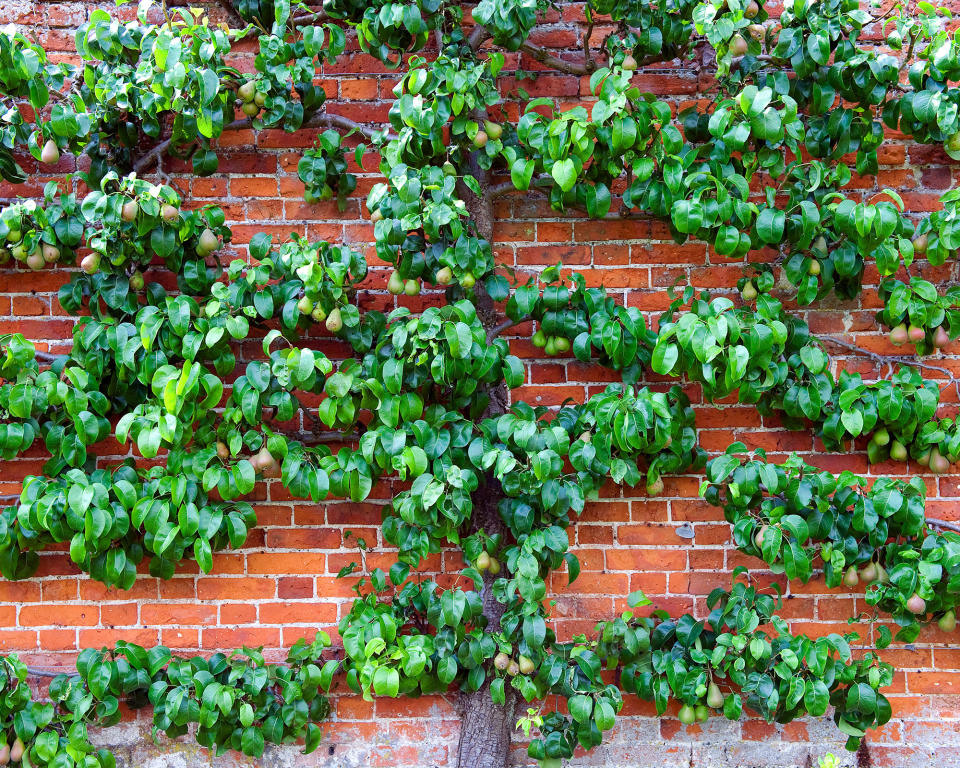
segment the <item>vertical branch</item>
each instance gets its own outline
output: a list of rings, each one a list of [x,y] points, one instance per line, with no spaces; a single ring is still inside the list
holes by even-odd
[[[516,691],[509,685],[505,687],[505,705],[494,704],[488,682],[477,691],[464,695],[459,702],[463,721],[458,745],[457,764],[460,768],[505,768],[509,759],[517,698]],[[474,151],[469,158],[467,171],[477,180],[481,192],[478,196],[461,182],[458,190],[470,213],[478,234],[493,247],[494,233],[494,198],[491,194],[491,173],[481,166]],[[470,534],[482,530],[488,535],[499,535],[505,539],[510,533],[499,513],[499,503],[503,497],[502,488],[492,473],[488,473],[473,496],[474,513],[470,522]],[[497,600],[493,592],[494,576],[486,571],[481,595],[486,632],[498,632],[506,606]],[[482,281],[477,281],[474,291],[478,316],[489,335],[499,325],[496,308]],[[501,381],[488,389],[489,401],[484,417],[501,415],[507,411],[508,395],[505,382]],[[478,113],[475,118],[484,119]]]

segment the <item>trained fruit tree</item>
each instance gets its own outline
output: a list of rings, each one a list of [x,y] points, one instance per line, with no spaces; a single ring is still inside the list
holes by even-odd
[[[858,440],[872,461],[911,461],[942,475],[960,457],[960,423],[943,416],[927,356],[960,335],[960,294],[910,274],[918,264],[942,265],[960,249],[960,194],[944,194],[941,209],[916,224],[895,191],[864,197],[848,183],[875,174],[887,130],[960,156],[960,48],[941,11],[922,1],[871,12],[855,0],[789,0],[776,20],[755,0],[590,0],[580,5],[579,50],[557,56],[534,43],[547,0],[326,0],[320,8],[268,0],[189,9],[145,2],[117,17],[96,8],[76,33],[76,64],[58,63],[20,31],[0,30],[0,174],[12,185],[28,181],[24,166],[56,179],[0,211],[0,258],[9,270],[64,270],[59,306],[77,320],[69,353],[44,353],[20,333],[2,337],[0,453],[7,460],[41,444],[50,458],[0,517],[0,571],[7,580],[32,576],[44,548],[64,546],[78,569],[106,585],[128,590],[142,571],[168,579],[187,558],[209,573],[215,551],[242,546],[258,515],[248,498],[260,480],[272,479],[296,499],[366,499],[381,480],[400,480],[381,522],[396,563],[358,575],[357,599],[339,626],[340,654],[323,632],[291,646],[287,664],[270,664],[257,651],[187,657],[127,643],[81,651],[74,674],[59,676],[34,700],[17,657],[0,662],[0,764],[109,768],[115,758],[92,742],[87,726],[115,723],[121,701],[152,706],[154,727],[174,737],[190,732],[205,747],[259,756],[270,742],[318,746],[334,680],[369,698],[457,691],[463,718],[457,761],[462,768],[505,767],[517,722],[530,735],[529,756],[546,767],[600,744],[629,695],[652,701],[661,714],[676,700],[683,724],[750,710],[773,722],[830,715],[855,750],[869,729],[889,720],[892,668],[872,652],[850,651],[855,635],[807,638],[778,616],[779,594],[737,570],[733,584],[709,594],[706,617],[647,611],[643,593],[630,594],[631,610],[588,635],[559,640],[552,626],[546,581],[559,569],[573,582],[581,570],[568,536],[585,504],[611,482],[661,494],[665,474],[701,473],[705,501],[724,510],[735,545],[764,569],[802,583],[822,573],[828,587],[861,587],[881,644],[911,640],[931,621],[951,633],[960,592],[960,539],[953,525],[926,517],[924,482],[826,473],[796,458],[777,464],[737,443],[708,462],[681,382],[697,384],[709,401],[733,397],[797,430],[812,430],[828,450],[849,451]],[[744,268],[736,300],[678,286],[664,315],[651,319],[560,264],[524,280],[497,265],[495,201],[518,192],[587,218],[660,218],[679,242],[695,238]],[[237,259],[224,258],[233,234],[220,207],[190,207],[168,174],[172,163],[199,176],[216,174],[222,136],[238,130],[317,130],[297,166],[307,202],[349,199],[358,185],[348,162],[378,157],[381,179],[366,196],[377,264],[344,244],[255,234]],[[864,355],[892,369],[878,382],[836,368],[826,351],[847,341],[816,337],[790,306],[857,297],[867,269],[880,274],[878,322],[908,356]],[[544,354],[606,365],[622,381],[559,409],[536,408],[511,395],[526,375],[503,335],[527,327]],[[397,74],[388,123],[360,125],[329,110],[317,76],[354,42]],[[709,97],[681,111],[633,84],[639,67],[690,60],[716,79]],[[519,61],[582,79],[586,105],[570,107],[504,87],[501,73]],[[453,547],[466,565],[451,587],[416,573],[426,556]],[[361,312],[358,293],[385,284],[398,308]],[[250,74],[227,64],[240,40],[258,51]],[[340,340],[344,359],[331,359],[316,348],[317,333]],[[125,460],[96,455],[108,436],[130,450]],[[424,288],[431,299],[418,314],[402,305]],[[562,700],[556,712],[536,708],[548,696]],[[649,388],[650,373],[674,381]]]

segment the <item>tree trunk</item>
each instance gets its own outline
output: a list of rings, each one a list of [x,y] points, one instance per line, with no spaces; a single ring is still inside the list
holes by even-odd
[[[509,761],[517,698],[517,693],[509,684],[505,686],[505,705],[499,705],[492,700],[489,680],[476,691],[462,694],[459,703],[462,720],[457,759],[457,768],[505,768]],[[503,494],[499,483],[490,472],[473,495],[474,511],[470,525],[471,533],[482,529],[489,535],[509,535],[500,516],[498,506]],[[486,192],[490,185],[490,174],[471,161],[470,172],[480,184],[482,196],[475,196],[462,185],[460,190],[480,235],[493,245],[493,204]],[[483,614],[487,621],[486,632],[498,633],[505,606],[494,598],[492,591],[494,577],[485,573],[482,594]],[[496,309],[479,282],[476,287],[476,303],[479,317],[487,331],[497,324]],[[489,390],[490,401],[484,417],[500,415],[507,411],[508,392],[503,382]]]
[[[457,759],[458,768],[503,768],[508,765],[514,722],[516,699],[515,690],[506,685],[506,705],[502,706],[493,702],[489,688],[489,683],[485,683],[478,691],[461,695],[462,720]]]

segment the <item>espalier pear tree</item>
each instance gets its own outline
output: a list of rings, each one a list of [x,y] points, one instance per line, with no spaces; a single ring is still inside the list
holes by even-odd
[[[215,550],[242,546],[258,515],[246,498],[261,478],[275,478],[295,499],[365,499],[384,478],[406,481],[383,510],[382,534],[397,556],[392,568],[364,573],[353,607],[338,626],[345,653],[335,658],[325,633],[292,646],[287,664],[268,664],[255,650],[190,658],[126,643],[81,651],[75,673],[54,679],[43,699],[32,699],[25,666],[13,655],[0,662],[0,765],[111,768],[115,758],[92,742],[87,726],[117,722],[119,702],[152,706],[154,726],[174,737],[190,732],[207,748],[259,756],[267,745],[301,740],[315,750],[335,678],[366,698],[457,691],[464,716],[457,761],[462,768],[503,767],[518,723],[530,735],[529,757],[546,767],[601,743],[629,695],[652,701],[661,714],[675,699],[683,724],[750,710],[771,721],[830,715],[853,749],[892,713],[884,694],[894,670],[871,652],[852,654],[853,635],[795,635],[777,613],[780,597],[747,578],[709,595],[707,617],[630,611],[585,636],[559,640],[552,627],[546,582],[553,572],[580,573],[568,536],[586,502],[609,482],[662,493],[664,474],[704,470],[703,497],[724,511],[738,549],[788,579],[862,588],[881,644],[913,640],[928,622],[953,633],[960,594],[960,535],[925,515],[925,484],[823,472],[795,458],[778,465],[738,444],[708,462],[681,386],[653,390],[642,383],[650,372],[700,384],[707,400],[735,397],[840,451],[862,439],[872,462],[909,460],[942,474],[960,457],[960,423],[942,416],[927,356],[960,335],[960,296],[909,273],[918,262],[942,265],[960,249],[960,193],[945,193],[940,210],[915,224],[894,190],[866,196],[846,190],[853,174],[874,176],[887,129],[960,157],[960,40],[945,30],[947,15],[925,2],[895,5],[881,15],[853,0],[789,0],[776,20],[755,0],[586,0],[578,49],[558,57],[530,41],[549,4],[544,0],[327,0],[317,9],[279,0],[237,0],[223,25],[201,10],[142,4],[130,22],[96,8],[76,33],[77,65],[58,63],[20,31],[0,32],[0,173],[11,184],[27,181],[20,163],[30,153],[47,175],[65,154],[86,155],[83,172],[48,183],[41,199],[19,199],[0,211],[0,257],[10,269],[64,269],[58,303],[77,320],[68,354],[44,354],[19,333],[2,338],[0,453],[7,460],[40,443],[50,458],[0,517],[0,573],[10,580],[31,576],[45,547],[66,545],[76,568],[107,585],[128,589],[145,560],[153,577],[169,578],[185,558],[209,573]],[[375,151],[383,178],[366,197],[378,261],[391,266],[390,293],[434,297],[425,311],[359,312],[356,293],[369,271],[364,255],[342,244],[255,235],[244,260],[223,258],[232,234],[220,207],[190,207],[163,172],[169,157],[183,159],[197,176],[218,172],[218,140],[230,130],[317,129],[317,140],[298,163],[307,201],[346,200],[357,188],[346,157]],[[666,221],[678,243],[693,238],[744,266],[738,301],[685,288],[655,324],[560,265],[518,281],[495,260],[495,201],[518,190],[590,218],[653,217]],[[835,370],[820,339],[782,303],[856,298],[868,267],[880,274],[878,323],[910,357],[870,357],[900,366],[879,382]],[[510,397],[526,375],[502,334],[523,322],[546,355],[607,365],[623,379],[581,402],[550,410]],[[343,56],[348,35],[397,74],[387,125],[359,125],[328,110],[316,73]],[[717,78],[707,97],[681,112],[632,84],[638,67],[676,60],[699,62]],[[515,56],[584,80],[592,97],[574,108],[501,90],[499,76]],[[451,588],[414,575],[425,557],[446,547],[460,550],[467,567]],[[339,338],[353,356],[333,361],[303,339],[307,330]],[[231,49],[241,38],[257,47],[252,75],[229,66]],[[92,447],[111,436],[131,449],[127,459],[98,458]],[[263,354],[237,359],[244,340],[256,340]],[[557,712],[536,708],[548,696],[563,700]]]

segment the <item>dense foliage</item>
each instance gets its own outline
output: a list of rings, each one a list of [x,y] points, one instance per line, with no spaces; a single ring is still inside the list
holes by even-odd
[[[87,728],[113,725],[121,721],[120,701],[134,707],[153,705],[153,729],[170,737],[183,736],[195,724],[195,741],[219,754],[231,748],[253,757],[262,756],[266,743],[281,744],[304,739],[306,753],[315,750],[322,740],[318,723],[327,717],[330,707],[320,688],[329,686],[336,663],[322,660],[320,654],[331,642],[323,632],[310,643],[300,640],[290,649],[286,664],[267,664],[261,653],[248,649],[191,658],[173,656],[169,648],[158,646],[148,650],[122,641],[114,649],[84,649],[76,661],[77,674],[60,674],[50,682],[44,700],[35,700],[27,679],[29,669],[13,654],[0,660],[0,762],[56,768],[112,768],[117,764],[111,751],[96,748],[91,742]]]
[[[81,262],[57,297],[65,312],[78,316],[69,353],[49,356],[17,333],[2,339],[0,455],[10,460],[41,440],[51,458],[0,517],[0,574],[13,580],[34,574],[41,550],[67,543],[73,563],[99,581],[128,590],[145,558],[151,575],[168,579],[186,557],[209,573],[216,550],[241,546],[258,519],[248,497],[260,479],[277,479],[295,499],[366,499],[383,478],[408,481],[383,509],[383,537],[398,551],[394,567],[363,575],[353,607],[340,623],[345,658],[319,663],[326,639],[294,645],[286,666],[266,665],[257,652],[186,659],[129,645],[81,653],[76,676],[53,681],[49,705],[31,702],[18,660],[4,661],[7,739],[34,764],[110,766],[112,758],[88,743],[85,724],[114,722],[120,698],[153,704],[155,728],[180,736],[194,722],[199,744],[258,756],[266,744],[304,738],[315,749],[333,675],[364,696],[420,695],[451,687],[493,699],[510,718],[516,700],[560,695],[568,710],[521,721],[540,730],[528,752],[545,765],[601,742],[628,694],[654,701],[659,713],[675,698],[685,725],[718,712],[736,720],[744,707],[778,723],[834,709],[834,720],[855,749],[868,729],[889,720],[892,669],[870,653],[854,659],[847,638],[796,636],[776,614],[777,600],[740,581],[709,596],[709,617],[628,614],[599,626],[595,639],[557,640],[545,599],[552,572],[580,573],[568,530],[606,482],[662,493],[664,475],[703,468],[692,407],[678,384],[663,391],[643,385],[649,373],[698,384],[709,401],[734,397],[794,429],[812,430],[829,450],[845,450],[864,437],[871,462],[914,460],[941,475],[960,455],[960,422],[939,416],[939,385],[906,364],[889,379],[872,382],[832,366],[825,346],[785,305],[858,296],[868,268],[880,274],[878,322],[894,342],[926,355],[960,336],[960,296],[900,271],[922,260],[940,266],[960,248],[957,194],[944,194],[942,209],[915,225],[894,190],[865,199],[847,187],[854,175],[875,175],[886,128],[960,156],[960,49],[944,29],[945,16],[926,3],[899,5],[877,19],[853,0],[795,0],[774,21],[756,0],[693,0],[671,3],[588,0],[582,55],[560,59],[530,41],[547,4],[542,0],[480,0],[467,22],[462,5],[438,0],[324,1],[321,11],[279,0],[238,0],[242,30],[212,23],[203,9],[140,7],[132,22],[95,9],[75,37],[80,66],[54,62],[22,33],[0,31],[0,175],[23,183],[22,156],[56,167],[64,153],[88,156],[90,169],[46,186],[42,200],[20,199],[0,211],[0,261],[36,270]],[[960,586],[960,538],[927,525],[922,483],[837,477],[794,461],[739,460],[737,444],[708,465],[704,497],[724,510],[739,548],[790,579],[810,580],[819,561],[829,587],[867,582],[866,603],[891,615],[908,641],[932,618],[952,631]],[[386,288],[397,296],[438,288],[426,310],[360,311],[357,294],[369,272],[364,254],[342,245],[257,234],[248,243],[249,259],[220,260],[233,235],[218,206],[187,210],[163,171],[165,157],[187,158],[198,176],[218,171],[218,138],[231,129],[319,129],[297,166],[307,203],[335,198],[342,208],[358,184],[348,165],[375,149],[383,177],[367,197],[377,257],[393,268]],[[638,215],[662,218],[678,243],[693,238],[744,264],[739,301],[684,289],[656,324],[558,264],[522,284],[496,268],[492,203],[515,190],[544,195],[553,208],[597,218]],[[509,398],[526,373],[500,334],[530,320],[536,348],[618,370],[623,381],[556,411]],[[361,49],[399,72],[387,125],[369,127],[328,112],[315,73],[347,51],[347,29],[355,30]],[[683,111],[632,84],[638,66],[697,54],[707,47],[715,53],[717,86],[708,100]],[[500,92],[505,52],[519,51],[548,68],[589,78],[590,108]],[[456,587],[413,576],[424,557],[450,546],[461,549],[467,565]],[[234,42],[256,36],[255,72],[245,75],[227,63]],[[341,340],[347,359],[329,359],[309,337],[319,331]],[[110,436],[151,463],[98,457]],[[263,355],[238,360],[239,342],[258,341]],[[880,23],[886,32],[885,49],[865,34]],[[615,30],[592,46],[595,21]],[[517,122],[502,120],[514,98],[520,100]]]

